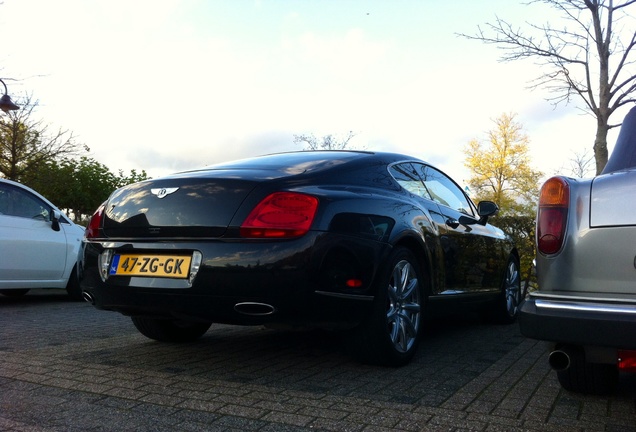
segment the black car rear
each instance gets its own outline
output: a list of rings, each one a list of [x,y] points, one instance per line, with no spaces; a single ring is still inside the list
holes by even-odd
[[[335,218],[324,214],[329,202],[338,200],[338,193],[319,189],[314,184],[322,182],[328,190],[328,180],[318,180],[328,172],[338,171],[345,161],[367,157],[367,153],[341,153],[338,158],[325,158],[325,154],[293,154],[254,166],[251,160],[241,161],[234,165],[184,173],[130,185],[115,191],[91,223],[85,246],[85,291],[97,307],[119,311],[131,315],[146,314],[195,320],[252,324],[282,321],[306,324],[312,322],[353,325],[360,320],[357,304],[366,305],[373,297],[366,284],[362,287],[348,287],[342,277],[352,276],[367,282],[376,269],[371,265],[388,253],[388,231],[379,236],[373,227],[373,219],[387,227],[394,225],[390,218],[341,214]],[[316,291],[336,291],[339,296],[348,296],[348,312],[343,315],[330,301],[314,313],[308,313],[317,304],[337,297],[327,295],[314,299]],[[342,251],[334,252],[334,244],[347,243]],[[340,191],[340,195],[349,197],[353,192]],[[326,263],[333,268],[324,272]]]

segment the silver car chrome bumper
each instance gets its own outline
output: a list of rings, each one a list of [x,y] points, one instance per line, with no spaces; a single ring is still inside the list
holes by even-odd
[[[604,313],[619,314],[636,315],[636,305],[625,305],[602,303],[592,303],[572,301],[554,301],[550,300],[536,299],[535,304],[538,309],[567,310],[572,311],[589,312]]]
[[[552,299],[540,298],[530,295],[520,306],[519,322],[521,333],[527,337],[551,342],[583,346],[606,347],[621,349],[636,349],[636,304],[599,301],[587,301],[579,299]]]

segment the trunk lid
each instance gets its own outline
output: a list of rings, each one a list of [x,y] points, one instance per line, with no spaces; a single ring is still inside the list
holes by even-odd
[[[601,227],[624,226],[636,225],[636,170],[632,169],[631,170],[619,171],[597,177],[593,180],[591,191],[590,216],[590,227]]]
[[[258,182],[252,179],[243,179],[225,175],[221,172],[208,172],[199,176],[176,175],[129,185],[115,191],[106,203],[103,228],[104,234],[108,237],[138,238],[177,237],[219,237],[223,235],[240,205]]]

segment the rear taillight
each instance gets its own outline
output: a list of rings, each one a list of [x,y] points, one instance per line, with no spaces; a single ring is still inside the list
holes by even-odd
[[[307,233],[313,221],[318,205],[318,199],[312,196],[293,192],[278,192],[269,195],[258,204],[251,212],[240,227],[240,236],[247,238],[285,238],[298,237]]]
[[[96,238],[100,237],[99,232],[101,225],[103,215],[104,205],[103,203],[95,212],[91,218],[87,228],[85,232],[85,237],[88,239]]]
[[[619,350],[618,353],[618,362],[617,362],[619,370],[630,372],[636,372],[636,350]]]
[[[564,240],[567,221],[570,196],[568,183],[563,177],[552,177],[545,182],[541,189],[539,201],[537,224],[537,247],[538,251],[544,254],[553,254],[558,252],[562,247]]]

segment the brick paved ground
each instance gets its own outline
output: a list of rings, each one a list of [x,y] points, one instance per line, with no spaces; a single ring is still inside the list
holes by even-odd
[[[608,397],[584,396],[563,391],[548,367],[544,345],[521,336],[516,326],[493,326],[475,320],[431,322],[424,343],[413,363],[398,370],[357,364],[331,335],[318,332],[286,332],[247,327],[215,326],[198,342],[188,345],[159,344],[138,334],[129,319],[115,313],[98,311],[88,304],[68,302],[62,292],[37,291],[17,300],[0,296],[0,430],[9,431],[451,431],[636,431],[636,378],[632,375],[623,376],[617,393]]]

